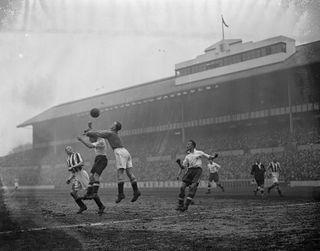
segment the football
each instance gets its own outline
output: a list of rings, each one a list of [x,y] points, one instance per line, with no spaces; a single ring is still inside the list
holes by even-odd
[[[100,110],[98,108],[94,108],[90,110],[90,113],[91,117],[95,118],[99,117],[100,114]]]

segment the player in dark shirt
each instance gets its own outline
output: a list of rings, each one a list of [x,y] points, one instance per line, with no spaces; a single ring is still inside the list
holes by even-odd
[[[259,190],[260,192],[263,197],[264,193],[264,184],[265,174],[266,170],[264,166],[260,161],[259,158],[254,165],[252,165],[251,171],[251,175],[253,175],[257,185],[257,187],[254,191],[255,196]]]

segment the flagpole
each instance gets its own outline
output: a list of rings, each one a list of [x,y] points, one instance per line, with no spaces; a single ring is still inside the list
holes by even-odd
[[[221,14],[221,18],[222,30],[222,41],[224,41],[224,29],[223,18]]]

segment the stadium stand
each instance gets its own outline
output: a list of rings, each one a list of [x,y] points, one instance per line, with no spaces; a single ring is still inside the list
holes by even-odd
[[[184,155],[186,139],[194,139],[198,144],[198,148],[210,153],[219,152],[221,156],[216,160],[222,165],[221,180],[251,179],[249,171],[255,159],[259,158],[265,165],[275,157],[281,164],[283,171],[280,177],[284,180],[319,180],[320,122],[320,41],[297,46],[292,39],[281,36],[250,44],[241,44],[241,41],[228,40],[220,42],[210,47],[196,59],[177,64],[175,76],[92,97],[55,106],[17,126],[33,125],[33,149],[8,155],[1,159],[1,169],[8,181],[12,183],[17,174],[25,176],[24,184],[50,184],[60,186],[64,185],[68,172],[66,172],[64,146],[69,145],[81,153],[86,163],[86,169],[90,170],[94,154],[83,147],[76,139],[87,127],[91,107],[98,107],[101,112],[100,118],[93,120],[94,128],[106,129],[116,120],[122,121],[123,127],[121,133],[124,143],[134,158],[135,173],[140,181],[162,181],[175,180],[178,168],[175,164],[175,159]],[[116,181],[113,154],[109,151],[110,162],[102,177],[104,183]],[[220,51],[213,53],[214,49],[219,49],[224,42],[231,52]],[[237,54],[229,56],[237,51],[242,51],[241,57]],[[211,57],[215,60],[204,61]],[[217,52],[219,60],[215,59]]]

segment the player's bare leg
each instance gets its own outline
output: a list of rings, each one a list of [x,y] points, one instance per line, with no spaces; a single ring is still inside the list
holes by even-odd
[[[94,187],[95,180],[92,173],[89,178],[89,182],[86,194],[84,195],[82,199],[86,200],[94,198],[93,197],[93,195]]]
[[[210,194],[211,192],[211,188],[212,186],[210,180],[208,183],[208,188],[206,194]]]
[[[274,183],[273,185],[268,188],[268,193],[270,193],[270,192],[273,188],[277,188],[276,189],[280,197],[284,197],[283,196],[278,183]]]
[[[220,182],[216,183],[216,184],[222,191],[223,193],[225,190],[223,186],[222,186]]]

